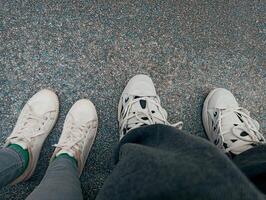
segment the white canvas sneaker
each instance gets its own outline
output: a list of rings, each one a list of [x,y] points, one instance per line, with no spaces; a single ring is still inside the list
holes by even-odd
[[[60,138],[58,144],[54,145],[56,148],[53,154],[51,161],[56,157],[61,154],[65,153],[72,157],[76,159],[78,163],[79,175],[81,175],[83,169],[87,158],[96,136],[98,124],[98,120],[97,113],[95,107],[92,102],[86,99],[81,99],[74,104],[68,113],[66,117],[62,133]]]
[[[256,145],[262,143],[266,143],[262,133],[259,132],[259,126],[258,122],[250,117],[250,113],[245,109],[240,107],[239,106],[235,98],[231,92],[225,89],[221,88],[217,88],[210,92],[205,101],[203,106],[202,117],[205,130],[208,137],[210,141],[225,152],[230,152],[237,155],[251,148]]]
[[[57,95],[53,92],[49,90],[45,89],[40,91],[30,98],[22,110],[17,121],[16,125],[11,134],[6,140],[5,146],[12,144],[16,144],[20,145],[23,149],[27,149],[29,153],[29,163],[26,169],[23,174],[16,179],[12,184],[15,184],[28,179],[32,176],[36,167],[40,152],[43,144],[46,138],[51,131],[57,119],[59,110],[59,103]]]
[[[120,133],[120,139],[122,139],[130,130],[146,125],[158,124],[162,124],[174,126],[180,129],[182,128],[182,121],[175,124],[170,124],[167,120],[167,114],[166,110],[162,108],[159,97],[156,92],[153,82],[149,76],[143,75],[136,75],[129,81],[123,92],[119,102],[118,111],[118,117]]]

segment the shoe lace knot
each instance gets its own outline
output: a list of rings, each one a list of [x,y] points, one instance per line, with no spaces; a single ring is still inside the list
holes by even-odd
[[[52,145],[55,147],[66,150],[72,152],[78,151],[82,151],[83,148],[85,144],[85,138],[89,136],[89,133],[91,129],[95,129],[97,127],[97,123],[96,120],[89,121],[83,124],[81,124],[74,120],[76,119],[70,115],[69,118],[71,118],[71,122],[70,123],[66,123],[68,124],[65,131],[66,131],[65,137],[63,141],[65,141],[63,143]]]
[[[53,120],[54,118],[55,111],[48,111],[42,115],[40,115],[36,114],[30,105],[26,105],[27,112],[25,112],[25,115],[21,116],[21,120],[19,121],[18,121],[17,125],[14,130],[14,132],[11,136],[7,138],[7,142],[8,142],[15,139],[24,141],[29,142],[33,138],[41,135],[45,133],[43,130],[43,128],[46,124],[48,120]]]
[[[265,139],[263,135],[259,130],[259,123],[255,120],[250,117],[250,112],[242,107],[237,107],[239,108],[217,108],[217,119],[216,123],[214,123],[213,127],[219,138],[218,138],[217,142],[219,146],[223,146],[225,141],[224,135],[225,135],[229,133],[234,137],[233,140],[241,140],[243,145],[265,143]],[[239,123],[234,123],[232,127],[228,130],[222,130],[222,119],[224,118],[228,115],[232,114],[232,113],[238,117],[239,121]],[[236,145],[231,146],[233,147],[228,148],[224,148],[227,152],[231,151],[233,149],[239,147]]]
[[[145,125],[160,124],[170,125],[179,129],[182,129],[183,122],[178,122],[174,124],[170,124],[167,120],[167,115],[166,111],[162,108],[160,104],[160,100],[158,96],[154,96],[156,97],[132,97],[132,99],[127,101],[126,105],[123,107],[122,112],[122,119],[120,125],[120,133],[122,133],[121,137],[123,137],[127,132],[131,130]]]

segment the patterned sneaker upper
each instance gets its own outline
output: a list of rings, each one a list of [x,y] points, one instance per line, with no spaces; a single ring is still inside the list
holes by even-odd
[[[167,120],[167,114],[166,110],[162,108],[159,97],[156,93],[155,88],[152,81],[148,76],[144,75],[137,75],[130,80],[124,90],[120,99],[118,111],[118,117],[120,132],[120,139],[127,134],[130,130],[146,125],[158,124],[162,124],[169,125],[181,128],[183,122],[179,122],[171,125]]]
[[[59,103],[58,98],[55,93],[49,90],[41,90],[28,100],[26,104],[23,108],[17,121],[16,125],[11,134],[6,140],[5,146],[12,144],[16,144],[20,145],[24,149],[28,149],[30,157],[28,166],[24,173],[13,182],[13,184],[17,183],[21,181],[29,178],[33,173],[35,169],[40,152],[43,144],[46,138],[52,129],[57,119],[58,114],[59,110]]]
[[[210,140],[221,149],[226,152],[230,152],[237,155],[251,148],[256,145],[262,143],[266,143],[262,133],[259,132],[259,126],[258,122],[250,117],[250,113],[245,109],[240,107],[237,102],[232,93],[227,90],[220,88],[216,88],[218,89],[213,90],[206,99],[203,110],[203,121],[206,132]]]
[[[57,156],[61,154],[67,154],[72,157],[73,157],[77,160],[79,169],[79,173],[81,174],[87,158],[96,136],[98,124],[98,119],[96,110],[92,102],[86,99],[82,99],[75,103],[67,114],[62,133],[58,143],[54,145],[56,148],[53,154],[51,161]]]

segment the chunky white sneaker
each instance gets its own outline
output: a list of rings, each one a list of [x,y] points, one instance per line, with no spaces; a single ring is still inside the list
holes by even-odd
[[[45,89],[40,91],[30,98],[22,110],[19,117],[15,127],[13,131],[6,141],[5,146],[12,144],[16,144],[20,145],[23,149],[27,149],[29,152],[29,163],[26,169],[23,174],[16,179],[12,184],[15,184],[24,180],[29,179],[32,175],[36,167],[40,152],[43,144],[46,138],[51,131],[57,119],[59,110],[59,103],[57,95],[53,92],[49,90]]]
[[[263,136],[259,131],[259,126],[258,122],[250,117],[250,113],[245,109],[240,107],[239,106],[235,98],[231,92],[225,89],[221,88],[217,88],[210,92],[205,101],[203,106],[202,117],[205,130],[209,140],[226,153],[230,152],[236,155],[241,153],[251,148],[256,145],[261,143],[265,143],[265,140]]]
[[[167,114],[166,110],[162,108],[159,97],[156,92],[153,82],[149,76],[143,75],[136,75],[129,81],[123,92],[119,102],[118,111],[118,117],[120,133],[120,139],[122,139],[130,130],[146,125],[158,124],[162,124],[169,125],[181,128],[183,123],[179,122],[175,124],[170,124],[167,120]]]
[[[68,113],[66,117],[62,133],[60,138],[58,144],[54,145],[56,148],[53,154],[51,161],[56,157],[61,154],[65,153],[72,157],[73,157],[77,160],[78,164],[79,171],[79,175],[81,175],[83,169],[87,158],[96,136],[98,124],[98,119],[96,110],[92,102],[86,99],[81,99],[74,104]]]

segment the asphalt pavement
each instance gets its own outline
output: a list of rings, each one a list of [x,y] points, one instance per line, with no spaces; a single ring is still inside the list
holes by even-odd
[[[12,187],[6,186],[0,190],[0,200],[23,200],[40,182],[48,166],[48,162],[54,148],[51,146],[56,143],[60,135],[65,117],[72,104],[80,98],[88,98],[94,102],[98,112],[100,125],[97,138],[89,157],[81,179],[84,198],[94,199],[113,167],[112,156],[113,150],[118,141],[117,107],[120,96],[127,81],[135,75],[141,73],[149,75],[153,79],[164,106],[168,112],[170,122],[183,121],[185,132],[205,137],[201,119],[201,110],[204,99],[210,90],[216,87],[223,87],[232,91],[242,106],[247,108],[260,123],[262,132],[266,130],[266,97],[265,32],[265,3],[261,1],[208,0],[164,1],[127,0],[121,1],[66,1],[0,0],[0,129],[0,144],[4,143],[5,138],[10,134],[23,105],[34,93],[43,88],[49,88],[55,91],[60,99],[60,113],[58,122],[44,145],[36,171],[30,180]]]

